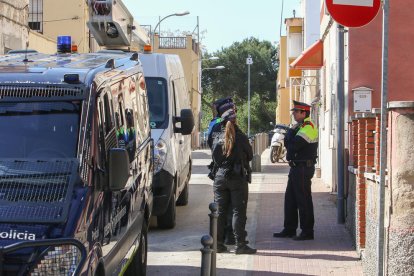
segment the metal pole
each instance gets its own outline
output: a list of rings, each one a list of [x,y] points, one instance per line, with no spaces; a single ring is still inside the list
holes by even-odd
[[[250,63],[248,63],[248,135],[246,136],[250,137]],[[250,54],[249,57],[250,59]]]
[[[283,12],[284,0],[282,0],[281,17],[280,15],[280,33],[279,37],[281,37],[282,29],[282,24]]]
[[[204,247],[199,250],[202,252],[202,258],[200,275],[203,276],[210,276],[210,272],[211,258],[212,249],[210,248],[213,243],[213,239],[210,235],[205,235],[201,238],[201,242],[203,246]]]
[[[337,223],[342,224],[345,222],[344,211],[344,174],[344,129],[344,111],[345,107],[344,98],[345,91],[344,90],[344,28],[342,25],[338,25],[338,56],[337,85],[337,140],[336,150],[337,170],[337,187],[338,191],[337,196]]]
[[[386,171],[387,161],[387,115],[388,87],[388,48],[389,14],[389,0],[383,0],[383,18],[382,51],[382,83],[381,106],[381,128],[380,151],[380,181],[379,185],[378,208],[379,208],[378,212],[377,259],[377,275],[380,276],[384,275],[384,220],[385,198]]]
[[[209,208],[211,212],[209,215],[210,219],[210,236],[213,238],[211,260],[211,271],[210,276],[215,276],[216,274],[216,263],[217,243],[217,229],[218,209],[218,204],[214,202],[209,204]]]

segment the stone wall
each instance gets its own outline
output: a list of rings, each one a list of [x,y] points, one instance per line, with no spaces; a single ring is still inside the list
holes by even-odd
[[[0,26],[1,24],[0,33],[0,54],[3,54],[9,50],[24,49],[28,40],[28,8],[29,0],[3,0],[0,4]]]
[[[387,268],[388,275],[414,275],[414,172],[414,149],[413,145],[414,141],[414,102],[390,102],[390,123],[389,121],[391,132],[389,136],[391,141],[389,150],[390,176],[390,197],[389,208],[390,212],[386,214],[388,218],[388,233]]]

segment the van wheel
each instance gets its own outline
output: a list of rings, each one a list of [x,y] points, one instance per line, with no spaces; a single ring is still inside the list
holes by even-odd
[[[176,221],[176,196],[175,191],[173,191],[166,211],[164,214],[157,216],[157,223],[159,228],[164,229],[171,229],[175,227]]]
[[[133,258],[124,275],[129,276],[144,276],[146,275],[147,263],[147,255],[148,249],[147,244],[148,246],[147,237],[147,225],[145,221],[145,219],[142,226],[140,242],[138,250],[135,253],[132,258]]]
[[[182,191],[179,197],[178,198],[177,202],[177,206],[186,206],[188,204],[189,192],[189,183],[188,178],[187,178],[184,189]]]

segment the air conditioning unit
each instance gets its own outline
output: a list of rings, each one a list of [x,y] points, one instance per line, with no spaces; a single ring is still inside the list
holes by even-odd
[[[88,0],[89,20],[87,24],[89,29],[100,46],[110,49],[118,48],[127,48],[131,46],[132,38],[132,33],[135,28],[133,17],[121,0]]]

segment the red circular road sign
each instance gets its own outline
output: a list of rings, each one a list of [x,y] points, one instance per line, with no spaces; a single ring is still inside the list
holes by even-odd
[[[325,0],[326,5],[327,9],[334,20],[338,23],[346,27],[359,27],[363,26],[367,24],[373,20],[377,14],[379,10],[381,2],[380,0]]]

